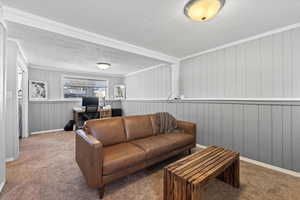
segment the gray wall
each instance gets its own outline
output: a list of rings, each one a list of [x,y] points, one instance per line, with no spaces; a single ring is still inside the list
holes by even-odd
[[[6,151],[5,151],[7,159],[16,159],[19,153],[18,126],[18,114],[17,107],[18,103],[17,98],[17,63],[18,47],[15,42],[8,41],[6,51],[7,79],[6,84],[7,82],[6,89],[7,93],[6,94],[7,99],[6,106],[6,132],[5,130]]]
[[[145,71],[125,77],[124,81],[126,86],[126,97],[129,99],[167,99],[171,93],[171,67],[168,65],[163,65],[160,67]]]
[[[0,25],[0,193],[1,191],[1,186],[4,184],[5,180],[5,132],[5,114],[4,110],[5,98],[5,89],[4,85],[5,81],[4,76],[5,78],[5,66],[4,62],[5,58],[5,53],[4,55],[5,48],[6,32],[6,31],[4,27],[1,22]],[[2,8],[0,2],[0,20],[2,16],[1,14]]]
[[[300,106],[289,102],[253,102],[255,101],[242,102],[234,101],[230,102],[218,101],[213,102],[189,101],[185,101],[174,103],[169,103],[166,101],[123,101],[122,103],[126,115],[133,115],[150,113],[154,113],[160,111],[167,111],[174,115],[177,119],[191,121],[197,123],[197,143],[204,145],[220,145],[240,152],[242,156],[246,157],[288,169],[294,170],[300,172],[300,159],[299,155],[300,149],[300,126],[299,122],[300,116]]]
[[[202,55],[182,61],[180,67],[180,92],[186,97],[195,101],[187,100],[174,103],[168,103],[164,101],[123,101],[123,107],[126,115],[150,113],[161,111],[167,111],[173,114],[179,119],[196,122],[198,127],[197,142],[202,145],[219,145],[239,151],[243,156],[284,168],[300,172],[300,148],[298,144],[300,144],[300,100],[300,28],[259,39]],[[288,100],[293,98],[298,98],[298,100]],[[225,99],[230,97],[231,101]],[[153,77],[150,82],[154,81]],[[264,98],[268,98],[267,102]]]
[[[300,92],[300,28],[288,31],[263,38],[206,54],[186,60],[181,63],[181,93],[185,95],[185,98],[277,98],[300,98]]]
[[[61,79],[62,75],[80,76],[93,77],[101,79],[101,78],[105,79],[109,81],[109,96],[113,98],[113,89],[114,85],[123,84],[123,78],[111,77],[99,76],[92,74],[73,73],[67,72],[63,72],[44,70],[29,68],[29,80],[40,80],[48,82],[48,89],[49,101],[29,101],[29,133],[33,132],[49,130],[58,129],[62,129],[67,122],[71,119],[73,119],[72,108],[81,104],[81,101],[75,101],[61,100]],[[115,108],[120,108],[122,104],[118,101],[109,101],[108,103],[112,105]]]
[[[29,103],[29,129],[30,133],[34,132],[50,130],[61,129],[65,126],[67,122],[73,118],[72,108],[75,107],[81,106],[81,101],[53,101],[33,101]],[[108,101],[105,103],[112,105],[112,108],[121,108],[121,101]]]

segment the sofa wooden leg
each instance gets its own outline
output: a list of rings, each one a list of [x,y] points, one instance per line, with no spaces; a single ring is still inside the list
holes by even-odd
[[[99,188],[99,197],[101,200],[104,196],[105,188],[105,186],[101,186],[103,187]]]
[[[189,149],[188,152],[189,156],[192,152],[191,149]]]

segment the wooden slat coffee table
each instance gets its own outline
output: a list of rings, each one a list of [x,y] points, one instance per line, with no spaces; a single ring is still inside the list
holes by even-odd
[[[229,150],[222,148],[224,147],[211,146],[199,152],[195,153],[169,165],[164,169],[164,200],[201,200],[201,191],[205,183],[212,179],[216,177],[225,182],[235,187],[239,188],[240,184],[239,177],[239,153]]]

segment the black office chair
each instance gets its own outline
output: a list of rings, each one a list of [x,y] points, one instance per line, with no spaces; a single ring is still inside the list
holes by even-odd
[[[82,116],[85,122],[87,120],[95,119],[99,118],[98,105],[99,107],[99,98],[95,97],[83,97],[82,100],[82,106],[86,107],[85,108],[85,111]]]

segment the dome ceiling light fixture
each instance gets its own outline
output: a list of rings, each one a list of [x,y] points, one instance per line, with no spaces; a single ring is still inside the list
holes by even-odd
[[[96,64],[99,69],[104,70],[111,68],[111,64],[109,63],[100,62]]]
[[[191,0],[185,5],[184,10],[184,14],[189,18],[192,20],[197,21],[206,21],[214,17],[222,9],[224,5],[226,0]]]

